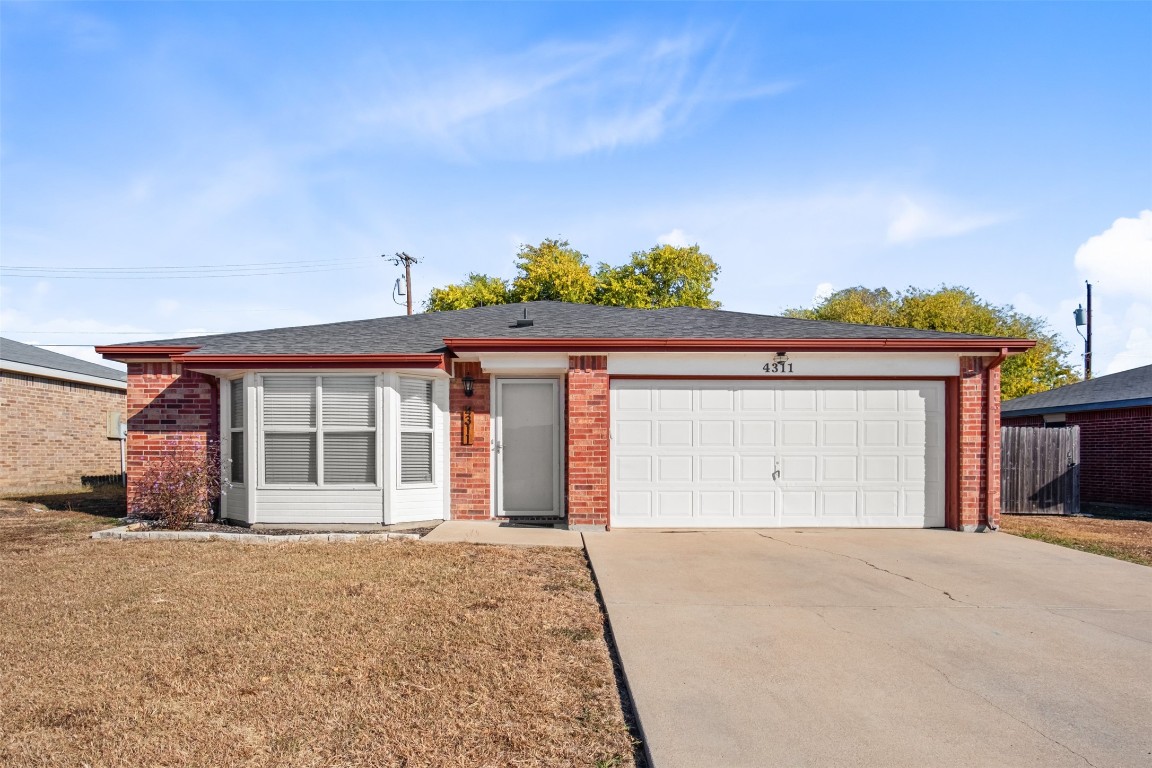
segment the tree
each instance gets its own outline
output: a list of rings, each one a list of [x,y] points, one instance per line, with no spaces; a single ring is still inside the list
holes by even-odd
[[[596,304],[645,308],[686,306],[710,309],[718,308],[721,304],[711,298],[713,282],[720,268],[709,255],[701,252],[698,245],[680,247],[665,244],[655,246],[647,251],[634,252],[628,264],[617,267],[601,264],[596,275]]]
[[[517,302],[546,300],[579,303],[590,303],[596,290],[596,282],[584,254],[570,247],[568,240],[546,239],[538,246],[522,245],[517,256],[518,275],[512,283],[512,300]]]
[[[1002,366],[1001,395],[1004,400],[1047,390],[1080,380],[1068,361],[1069,350],[1048,328],[1044,320],[1019,313],[1011,306],[997,306],[984,301],[968,288],[943,286],[933,292],[912,287],[894,294],[885,288],[875,289],[857,287],[841,290],[816,303],[813,308],[794,308],[785,310],[785,316],[809,319],[1018,338],[1029,338],[1038,342],[1033,349],[1007,359]]]
[[[442,288],[433,288],[426,303],[428,311],[439,311],[465,309],[481,306],[510,303],[511,288],[507,282],[500,278],[471,272],[463,283],[450,285]]]
[[[566,239],[546,239],[537,246],[522,245],[516,257],[517,275],[510,282],[497,277],[473,273],[462,283],[433,289],[424,305],[428,311],[464,309],[484,305],[542,300],[647,308],[682,306],[717,309],[721,304],[711,298],[714,280],[720,268],[709,255],[701,252],[698,246],[680,247],[661,245],[633,253],[629,262],[617,268],[601,262],[593,274],[585,255],[571,246]]]

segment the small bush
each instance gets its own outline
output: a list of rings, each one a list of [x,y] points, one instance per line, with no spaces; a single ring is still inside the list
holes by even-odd
[[[171,445],[158,460],[150,462],[133,491],[133,511],[138,517],[158,521],[163,528],[186,529],[196,522],[211,520],[212,506],[218,500],[220,492],[220,467],[218,445],[210,443],[203,450],[200,445],[191,448],[178,444]]]

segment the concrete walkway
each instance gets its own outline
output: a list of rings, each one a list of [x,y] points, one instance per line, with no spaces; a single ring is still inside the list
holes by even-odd
[[[716,532],[619,531],[585,534],[585,541],[604,599],[654,768],[712,766],[1044,766],[1152,766],[1152,569],[1007,535],[922,531],[775,530]]]
[[[492,544],[526,546],[582,547],[581,532],[547,527],[511,524],[499,521],[487,520],[485,521],[444,521],[421,540],[428,542],[462,542],[478,544]]]

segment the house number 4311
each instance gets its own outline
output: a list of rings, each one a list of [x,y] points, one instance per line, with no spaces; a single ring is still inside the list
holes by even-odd
[[[793,364],[790,362],[768,362],[763,367],[763,371],[767,373],[793,373]]]

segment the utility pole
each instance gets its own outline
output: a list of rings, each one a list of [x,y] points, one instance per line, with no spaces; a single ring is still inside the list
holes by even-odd
[[[405,288],[407,315],[413,315],[412,302],[411,279],[411,266],[418,263],[417,259],[409,255],[405,252],[399,252],[390,257],[385,255],[381,256],[387,259],[392,263],[397,266],[403,265],[405,272]]]
[[[1092,285],[1086,281],[1087,291],[1087,312],[1082,306],[1073,311],[1077,334],[1081,326],[1086,326],[1086,334],[1080,334],[1085,341],[1084,354],[1084,360],[1085,380],[1091,380],[1092,374]]]
[[[1092,376],[1092,284],[1086,282],[1087,290],[1087,319],[1086,334],[1085,357],[1085,376],[1086,380],[1090,380]]]

